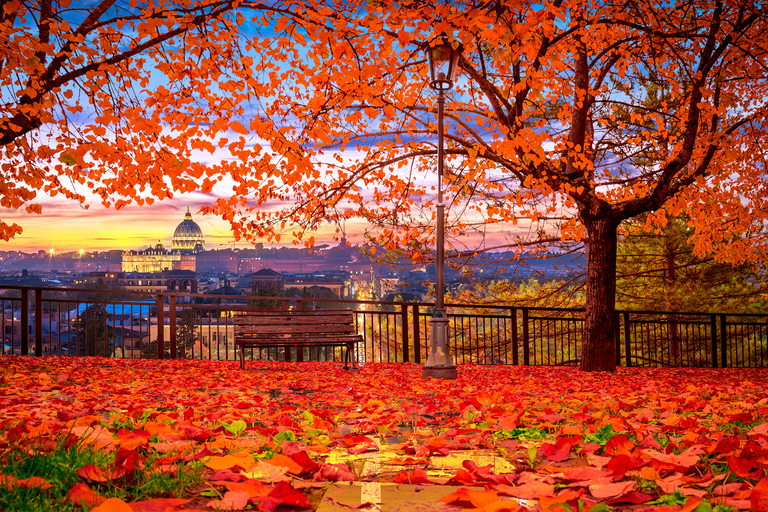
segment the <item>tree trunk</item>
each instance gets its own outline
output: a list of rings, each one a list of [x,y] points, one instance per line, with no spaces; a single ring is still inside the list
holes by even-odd
[[[618,222],[612,219],[611,214],[588,218],[582,215],[582,220],[587,232],[587,272],[586,295],[586,313],[581,360],[581,371],[616,371],[615,334],[615,300],[616,278],[617,238]]]

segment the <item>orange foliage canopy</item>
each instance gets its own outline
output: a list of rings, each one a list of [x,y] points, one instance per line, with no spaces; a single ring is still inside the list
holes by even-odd
[[[0,27],[0,81],[3,91],[0,143],[3,147],[1,206],[41,211],[34,199],[38,191],[82,201],[90,188],[108,205],[119,208],[134,200],[141,204],[191,190],[207,190],[224,175],[236,181],[233,197],[211,210],[231,220],[240,235],[274,236],[286,230],[282,220],[299,228],[296,235],[321,223],[359,214],[396,232],[380,231],[382,241],[402,246],[424,235],[423,220],[412,217],[411,204],[428,205],[432,194],[424,180],[434,174],[435,97],[427,85],[425,60],[420,45],[444,33],[465,46],[459,79],[447,102],[450,169],[447,197],[457,205],[470,201],[490,223],[540,217],[566,206],[563,236],[582,238],[585,218],[627,218],[652,210],[648,223],[663,222],[664,215],[687,211],[695,221],[701,250],[728,237],[718,224],[728,220],[728,233],[755,231],[763,212],[766,74],[765,13],[750,2],[661,3],[497,2],[480,7],[469,1],[447,5],[380,2],[158,2],[146,3],[106,1],[86,6],[65,1],[5,2]],[[234,160],[206,165],[194,152],[210,153],[226,146]],[[290,202],[286,209],[265,213],[259,208],[274,200]],[[8,240],[21,228],[0,223],[0,238]],[[530,201],[544,194],[553,200],[537,210]],[[750,252],[745,243],[730,254]]]
[[[44,0],[40,2],[6,1],[0,14],[0,84],[3,100],[0,110],[0,145],[3,149],[0,186],[0,206],[40,213],[41,205],[34,202],[38,192],[84,202],[88,193],[95,193],[105,205],[120,208],[133,201],[146,205],[180,192],[209,190],[224,172],[222,166],[201,164],[191,157],[196,152],[213,153],[214,142],[227,143],[220,135],[244,130],[236,118],[244,112],[244,104],[252,99],[259,85],[249,76],[254,56],[244,54],[239,28],[248,23],[242,9],[249,8],[253,19],[274,9],[263,5],[229,1],[142,2],[106,0],[94,3]],[[0,239],[7,240],[21,232],[21,226],[0,222]],[[233,154],[246,145],[243,137],[229,146]]]
[[[5,3],[0,31],[3,96],[0,138],[3,148],[1,206],[40,211],[33,200],[38,190],[82,200],[88,188],[117,209],[134,200],[140,204],[198,188],[206,192],[224,176],[234,181],[233,196],[207,209],[230,221],[237,235],[279,238],[286,231],[301,240],[306,230],[353,216],[366,218],[387,247],[413,248],[430,235],[435,148],[435,98],[427,83],[422,46],[443,34],[465,46],[458,83],[447,99],[448,202],[477,210],[486,223],[561,216],[560,237],[588,241],[587,305],[585,369],[613,369],[612,343],[617,229],[621,221],[648,212],[648,228],[665,223],[666,216],[686,212],[694,224],[697,248],[735,261],[761,254],[766,196],[765,164],[768,46],[765,10],[750,0],[589,2],[567,0],[427,3],[349,1],[249,3],[101,3],[76,11],[65,2]],[[218,147],[227,148],[233,158],[207,165],[192,152],[212,152]],[[456,235],[470,229],[467,220],[457,216],[450,223]],[[21,228],[0,223],[0,237],[7,239]]]

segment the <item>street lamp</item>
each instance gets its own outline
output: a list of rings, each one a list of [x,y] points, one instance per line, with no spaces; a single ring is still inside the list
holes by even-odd
[[[432,377],[442,379],[456,379],[457,369],[450,354],[448,342],[449,324],[444,305],[444,230],[445,205],[443,201],[442,185],[444,158],[444,92],[452,88],[460,55],[463,49],[460,43],[454,48],[444,35],[437,43],[426,43],[423,48],[429,59],[430,87],[438,92],[438,145],[437,232],[436,255],[436,294],[434,311],[430,321],[430,346],[428,358],[422,369],[422,378]]]

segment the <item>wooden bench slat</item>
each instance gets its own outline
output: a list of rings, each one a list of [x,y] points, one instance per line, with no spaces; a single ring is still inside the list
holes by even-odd
[[[235,341],[235,345],[239,346],[242,345],[246,347],[253,346],[260,346],[267,345],[272,346],[283,345],[287,346],[298,345],[316,345],[321,346],[325,343],[330,344],[340,345],[348,343],[353,343],[362,342],[362,336],[358,335],[352,336],[329,336],[321,338],[313,337],[307,337],[303,340],[301,336],[283,337],[244,338]]]
[[[327,324],[331,325],[348,324],[353,324],[355,319],[350,315],[326,315],[315,317],[307,316],[297,317],[293,317],[289,315],[256,315],[252,316],[237,316],[233,317],[233,324],[236,326],[261,325],[272,326],[289,323],[297,325],[320,325]]]
[[[237,329],[236,336],[240,335],[255,334],[292,334],[296,335],[305,334],[314,334],[318,335],[329,334],[356,333],[356,328],[352,325],[304,325],[282,324],[280,325],[253,325],[241,326]]]

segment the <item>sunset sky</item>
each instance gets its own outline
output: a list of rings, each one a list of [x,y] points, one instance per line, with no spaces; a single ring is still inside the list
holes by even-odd
[[[96,200],[90,204],[90,208],[86,210],[76,203],[65,199],[43,201],[43,215],[37,215],[15,210],[0,209],[0,216],[4,221],[19,223],[25,231],[8,242],[0,242],[0,251],[15,250],[30,252],[53,249],[57,252],[77,251],[81,249],[88,251],[102,251],[112,249],[134,250],[143,249],[160,241],[168,248],[176,226],[181,222],[188,206],[194,220],[201,228],[205,237],[206,249],[220,249],[231,245],[234,240],[228,223],[221,219],[196,213],[201,206],[212,203],[216,197],[200,194],[186,194],[148,206],[128,206],[119,211],[104,208]],[[329,227],[327,231],[318,235],[318,243],[333,243],[334,230]],[[242,248],[250,247],[246,241],[239,241],[236,246]],[[354,229],[354,225],[347,225],[348,232]]]

